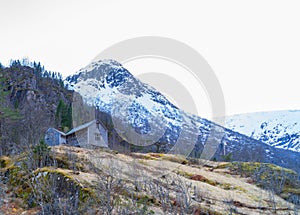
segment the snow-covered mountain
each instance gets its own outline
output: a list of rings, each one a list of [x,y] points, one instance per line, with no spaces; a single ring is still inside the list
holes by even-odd
[[[223,155],[231,153],[233,160],[249,161],[254,160],[264,162],[272,163],[300,171],[300,159],[297,153],[285,150],[275,148],[262,142],[225,128],[215,123],[195,115],[189,114],[179,109],[170,102],[159,92],[150,86],[141,82],[119,63],[113,60],[102,60],[90,64],[75,74],[66,78],[66,85],[81,95],[85,102],[96,107],[102,112],[109,114],[116,121],[115,128],[119,133],[127,142],[136,144],[150,150],[155,150],[193,156],[203,158],[216,158],[218,161],[224,159]],[[130,130],[135,132],[128,132]]]
[[[289,110],[285,111],[281,111],[259,112],[243,114],[228,116],[226,119],[226,127],[238,132],[246,135],[261,141],[277,148],[280,148],[300,152],[300,110]]]
[[[204,143],[208,138],[210,129],[213,124],[202,118],[187,114],[180,110],[170,102],[160,93],[150,86],[141,82],[137,79],[126,69],[119,63],[113,60],[101,60],[103,61],[94,62],[82,69],[73,76],[67,77],[66,81],[70,89],[73,89],[81,95],[87,104],[95,106],[101,111],[113,115],[126,121],[137,133],[142,135],[152,133],[152,137],[160,136],[157,141],[169,143],[163,146],[169,151],[170,146],[181,141],[192,142],[200,142]],[[188,128],[185,132],[181,132],[184,127]]]

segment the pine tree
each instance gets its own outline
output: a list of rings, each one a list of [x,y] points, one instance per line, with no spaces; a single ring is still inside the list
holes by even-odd
[[[69,105],[65,104],[62,100],[60,100],[57,107],[55,116],[56,126],[59,127],[61,126],[64,129],[69,130],[72,126],[72,109],[71,105]]]
[[[20,61],[18,60],[11,60],[10,63],[10,67],[13,68],[17,68],[22,66]]]

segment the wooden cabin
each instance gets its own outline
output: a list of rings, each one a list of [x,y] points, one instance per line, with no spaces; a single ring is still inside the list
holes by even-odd
[[[99,121],[95,120],[92,121],[84,124],[75,128],[74,128],[66,134],[67,138],[67,144],[70,145],[89,148],[91,146],[95,146],[108,147],[108,132],[104,125]]]
[[[45,137],[45,141],[49,146],[53,146],[63,144],[65,144],[73,146],[89,148],[97,147],[108,147],[108,131],[104,125],[98,120],[94,120],[89,122],[72,129],[68,132],[66,134],[58,130],[53,128],[49,128],[46,133]]]

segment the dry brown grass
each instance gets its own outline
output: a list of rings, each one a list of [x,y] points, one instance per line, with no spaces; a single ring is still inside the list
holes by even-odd
[[[59,157],[66,159],[63,155],[67,153],[72,154],[76,157],[76,160],[83,168],[75,172],[69,169],[60,168],[55,170],[85,185],[95,185],[98,179],[98,171],[107,174],[111,174],[115,177],[121,178],[129,184],[139,180],[148,180],[161,181],[162,186],[170,187],[170,192],[176,197],[176,184],[179,180],[182,183],[191,184],[190,195],[194,197],[192,200],[192,206],[199,211],[199,208],[204,209],[209,209],[211,213],[228,214],[229,208],[232,207],[240,214],[273,214],[272,205],[269,200],[269,193],[252,184],[247,183],[248,178],[244,178],[238,175],[231,175],[226,173],[224,168],[217,168],[219,165],[226,166],[226,163],[206,162],[190,163],[184,157],[173,155],[168,155],[153,153],[146,154],[134,153],[127,155],[113,152],[106,149],[101,149],[95,150],[63,146],[52,147],[52,151]],[[277,214],[287,214],[291,211],[287,210],[294,206],[276,195],[275,197],[277,209]],[[153,199],[151,192],[143,191],[143,193],[139,193],[140,196],[145,196],[150,199],[149,206],[157,214],[164,214],[160,207],[157,199]],[[51,169],[45,169],[42,171],[51,171]],[[153,205],[151,202],[157,202]]]

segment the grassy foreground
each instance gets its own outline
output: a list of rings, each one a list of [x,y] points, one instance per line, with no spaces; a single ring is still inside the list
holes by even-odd
[[[24,153],[20,155],[11,157],[1,157],[0,161],[1,175],[0,203],[2,214],[197,214],[293,214],[299,209],[295,200],[300,192],[297,175],[293,171],[269,164],[228,162],[216,162],[185,158],[177,155],[152,153],[144,154],[136,153],[122,154],[106,149],[87,149],[63,146],[52,147],[46,154],[40,153]]]

